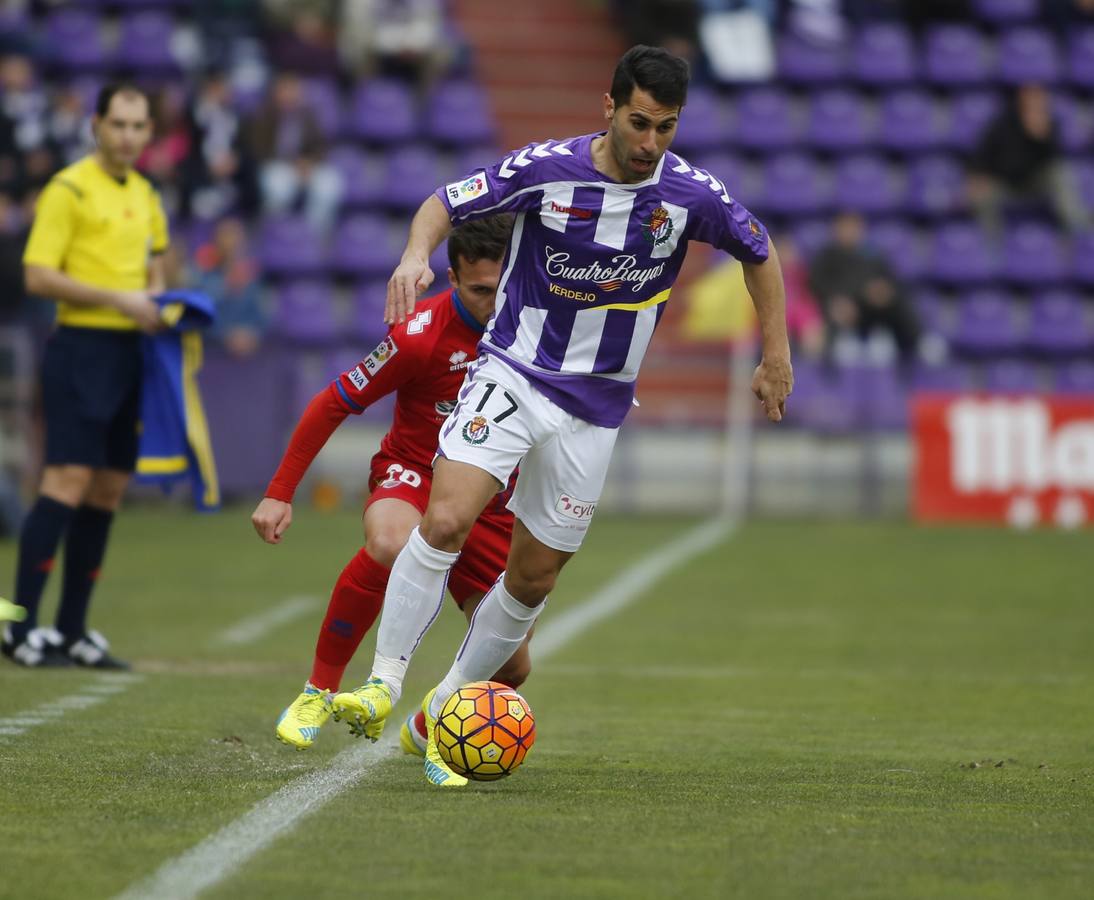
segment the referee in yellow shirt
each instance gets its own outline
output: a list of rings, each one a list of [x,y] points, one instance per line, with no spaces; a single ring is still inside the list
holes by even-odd
[[[151,137],[149,98],[133,85],[115,84],[101,90],[92,122],[97,151],[55,174],[41,195],[23,259],[27,292],[58,302],[57,325],[46,346],[42,370],[46,433],[46,459],[38,496],[21,532],[14,599],[28,614],[23,622],[7,624],[0,647],[3,655],[24,666],[85,666],[97,668],[127,668],[109,653],[106,639],[86,626],[90,596],[102,563],[112,520],[137,461],[141,370],[140,334],[160,329],[160,315],[152,296],[165,289],[161,255],[168,244],[166,219],[156,190],[132,167]],[[37,615],[42,592],[61,540],[66,544],[62,592],[55,628],[38,627]]]

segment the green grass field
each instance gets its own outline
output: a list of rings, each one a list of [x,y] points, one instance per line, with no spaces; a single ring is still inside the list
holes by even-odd
[[[1094,895],[1094,615],[1090,535],[982,530],[924,530],[901,524],[759,523],[671,574],[617,616],[581,634],[537,668],[523,691],[537,714],[538,740],[524,768],[509,780],[452,793],[427,789],[416,760],[390,755],[243,864],[228,868],[202,896],[224,898],[361,896],[394,897],[1086,898]],[[114,683],[92,674],[0,668],[0,721],[47,719],[18,734],[0,732],[0,897],[95,899],[126,891],[284,786],[328,767],[354,740],[332,722],[312,752],[296,753],[273,740],[274,720],[305,679],[327,588],[359,540],[356,515],[300,512],[284,546],[260,545],[242,508],[212,517],[137,508],[120,517],[93,618],[120,654],[136,660],[141,681]],[[688,520],[601,519],[566,572],[541,625],[583,601],[620,572],[695,524]],[[443,673],[463,629],[454,607],[446,611],[416,657],[405,696],[415,699]],[[219,642],[230,627],[296,597],[311,595],[314,608],[234,648]],[[16,547],[0,543],[1,588],[9,590]],[[366,675],[373,649],[367,639],[346,681]]]

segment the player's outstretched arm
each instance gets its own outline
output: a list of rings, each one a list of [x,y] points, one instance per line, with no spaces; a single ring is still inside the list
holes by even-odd
[[[284,534],[291,525],[292,517],[292,504],[269,497],[265,497],[258,505],[252,515],[252,523],[258,535],[266,542],[272,544],[280,543]]]
[[[413,309],[416,298],[430,286],[435,276],[429,267],[429,257],[445,238],[452,227],[447,210],[436,195],[431,195],[418,210],[411,224],[408,242],[400,263],[388,283],[384,320],[389,325],[403,322]]]
[[[762,347],[762,357],[753,377],[752,390],[762,403],[768,420],[779,423],[785,413],[785,402],[793,387],[793,376],[787,332],[785,290],[777,254],[773,242],[768,241],[768,258],[761,263],[743,263],[745,282],[754,303],[760,327]]]

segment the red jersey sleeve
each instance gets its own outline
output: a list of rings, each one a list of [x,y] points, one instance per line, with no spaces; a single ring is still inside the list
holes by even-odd
[[[404,324],[395,329],[353,369],[344,373],[313,398],[299,420],[278,468],[266,491],[266,497],[292,503],[295,491],[311,463],[333,433],[350,413],[358,414],[384,396],[396,390],[418,372],[415,348],[407,344]]]

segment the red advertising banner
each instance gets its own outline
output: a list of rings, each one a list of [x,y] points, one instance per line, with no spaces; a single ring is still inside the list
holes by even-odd
[[[920,521],[994,521],[1024,528],[1041,523],[1072,528],[1094,521],[1094,397],[921,394],[912,399],[912,417],[916,455],[913,497],[914,517]]]

